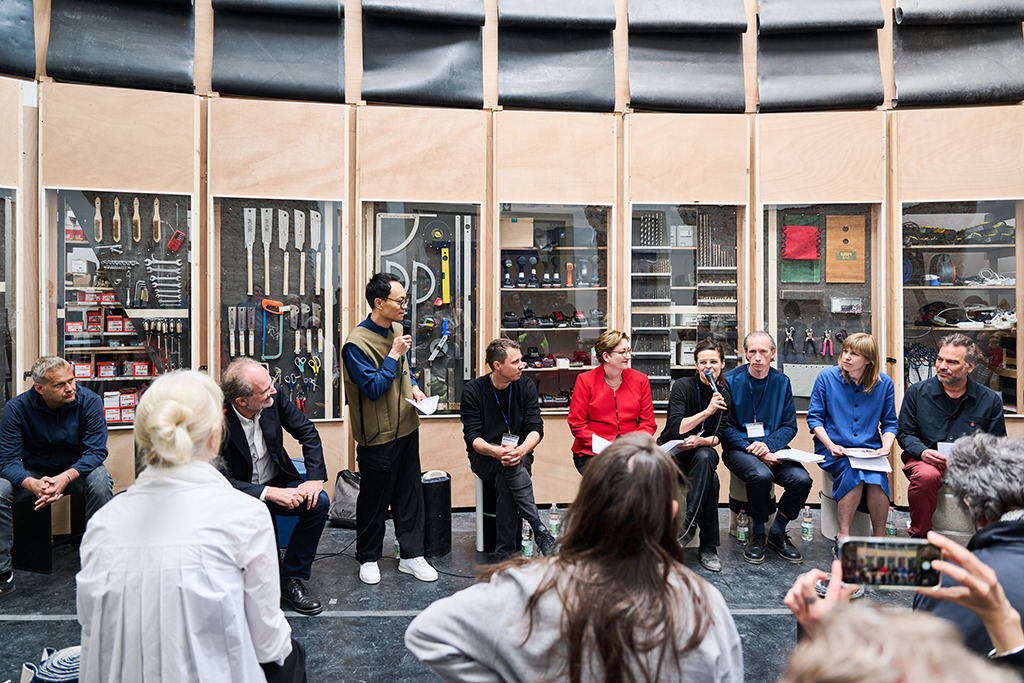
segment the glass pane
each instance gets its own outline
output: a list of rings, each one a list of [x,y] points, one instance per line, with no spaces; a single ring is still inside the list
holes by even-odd
[[[837,363],[843,338],[856,332],[871,333],[872,291],[871,253],[880,208],[870,204],[769,205],[764,211],[768,245],[765,251],[765,273],[770,285],[766,289],[766,310],[769,316],[768,327],[778,345],[777,365],[791,380],[797,410],[806,410],[817,373]]]
[[[737,363],[737,236],[743,225],[744,208],[735,206],[636,204],[632,208],[631,235],[631,285],[632,367],[649,375],[655,409],[667,409],[672,379],[695,373],[694,347],[700,339],[711,337],[721,340],[729,351],[726,362],[728,368]]]
[[[606,206],[527,204],[502,204],[500,214],[499,232],[501,277],[500,300],[500,333],[520,342],[530,376],[536,384],[545,409],[567,409],[578,372],[593,366],[592,344],[606,327],[605,317],[608,309],[607,248],[608,225],[612,210]]]
[[[234,357],[249,356],[266,365],[275,382],[312,419],[341,417],[342,401],[339,358],[340,266],[339,237],[342,207],[340,202],[254,198],[215,198],[212,220],[220,240],[220,364],[223,369]]]
[[[479,206],[412,202],[374,202],[363,205],[373,256],[374,271],[394,273],[406,288],[409,304],[404,324],[413,341],[409,361],[413,375],[426,396],[439,396],[438,414],[457,414],[463,386],[475,375],[474,331],[476,322],[474,294],[477,275],[476,258]]]
[[[191,293],[190,268],[192,255],[191,200],[189,196],[59,190],[57,194],[58,240],[58,271],[65,274],[58,284],[58,351],[72,364],[77,382],[102,396],[108,424],[132,424],[136,402],[154,376],[176,369],[191,367]]]
[[[943,336],[957,332],[973,338],[982,357],[970,375],[977,381],[1001,393],[1007,410],[1016,411],[1016,375],[1015,250],[1017,201],[979,201],[904,204],[902,208],[903,265],[904,379],[906,386],[934,375],[934,361]]]

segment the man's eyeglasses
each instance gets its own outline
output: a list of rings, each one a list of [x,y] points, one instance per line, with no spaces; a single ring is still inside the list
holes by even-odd
[[[408,301],[407,297],[395,298],[387,297],[386,299],[394,302],[398,304],[399,306],[404,307],[408,305]]]

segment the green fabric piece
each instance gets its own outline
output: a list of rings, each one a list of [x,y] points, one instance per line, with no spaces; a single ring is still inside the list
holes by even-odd
[[[820,283],[821,279],[821,260],[804,260],[780,259],[780,282],[785,283]]]

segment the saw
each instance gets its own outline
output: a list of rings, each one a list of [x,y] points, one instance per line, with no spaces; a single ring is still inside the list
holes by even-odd
[[[305,238],[305,222],[306,216],[304,211],[295,210],[295,230],[294,243],[296,250],[300,252],[300,296],[305,296],[305,269],[306,255],[303,250]]]
[[[289,236],[289,213],[285,210],[278,210],[279,230],[279,248],[284,251],[283,260],[284,264],[283,287],[283,295],[288,296],[289,264],[288,242]]]
[[[310,249],[316,252],[315,262],[314,285],[314,291],[315,295],[320,295],[320,289],[322,254],[320,248],[321,239],[322,219],[321,215],[319,211],[310,211],[310,230],[311,240]]]
[[[243,219],[244,237],[247,255],[247,295],[253,296],[253,257],[252,252],[255,241],[256,221],[256,208],[243,208]]]
[[[270,249],[272,242],[273,208],[261,208],[261,235],[264,252],[264,294],[269,296],[270,290]]]

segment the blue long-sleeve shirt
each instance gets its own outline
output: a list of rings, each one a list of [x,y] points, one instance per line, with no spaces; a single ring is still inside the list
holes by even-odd
[[[55,412],[48,408],[40,395],[33,387],[14,398],[5,405],[0,426],[0,475],[18,488],[26,477],[33,476],[29,471],[50,477],[73,467],[83,478],[103,463],[107,456],[107,427],[101,397],[88,389],[78,386],[75,400]]]
[[[772,453],[786,448],[797,432],[796,414],[790,380],[784,374],[773,368],[769,368],[769,373],[763,381],[752,378],[746,365],[740,365],[724,375],[732,399],[728,424],[723,433],[726,448],[732,450],[744,450],[755,441],[764,442]],[[748,438],[745,424],[757,421],[763,425],[765,437]]]
[[[831,440],[838,445],[849,448],[863,448],[878,449],[882,446],[881,433],[897,434],[898,422],[894,402],[894,384],[886,374],[881,373],[878,381],[870,393],[865,393],[860,385],[853,384],[844,380],[838,365],[818,373],[811,395],[806,419],[808,428],[823,427]],[[815,452],[823,455],[828,454],[828,449],[814,436]]]
[[[388,389],[395,380],[398,363],[394,358],[387,356],[379,368],[374,364],[372,360],[364,351],[354,344],[344,344],[342,353],[349,375],[361,391],[365,395],[372,401],[378,400]],[[359,325],[386,338],[390,332],[390,327],[382,327],[373,322],[369,316]],[[416,380],[410,371],[410,378],[413,386],[418,386]]]

